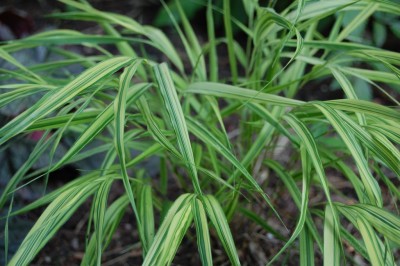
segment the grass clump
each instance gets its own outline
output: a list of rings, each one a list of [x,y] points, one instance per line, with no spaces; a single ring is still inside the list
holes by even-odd
[[[376,47],[373,41],[365,42],[368,23],[378,23],[377,14],[397,17],[400,13],[400,5],[390,1],[297,1],[284,7],[273,5],[263,6],[255,1],[243,1],[248,21],[245,25],[230,15],[231,1],[223,1],[221,10],[208,0],[199,3],[205,7],[208,41],[201,43],[193,28],[196,21],[189,21],[178,0],[175,5],[180,22],[167,10],[182,46],[179,50],[160,29],[142,25],[130,18],[94,9],[86,1],[61,0],[71,11],[52,15],[57,18],[95,22],[103,28],[103,35],[91,35],[72,30],[52,30],[0,45],[0,57],[13,67],[1,69],[1,107],[6,108],[32,95],[40,95],[39,99],[0,128],[0,142],[3,149],[12,149],[15,141],[32,132],[42,131],[42,136],[26,161],[10,179],[0,198],[0,206],[4,209],[14,198],[15,191],[34,182],[43,182],[44,187],[51,173],[67,165],[78,163],[96,155],[102,158],[95,168],[18,210],[10,209],[6,218],[47,206],[8,263],[12,265],[28,265],[78,208],[92,197],[83,265],[99,265],[125,212],[132,208],[132,220],[138,233],[143,255],[143,265],[171,265],[185,235],[197,243],[201,264],[208,265],[215,263],[215,238],[219,241],[232,265],[240,265],[246,258],[237,251],[237,235],[229,226],[240,220],[258,227],[281,245],[263,263],[272,263],[293,251],[301,265],[313,265],[317,258],[327,265],[353,264],[356,257],[373,265],[395,265],[400,241],[400,219],[396,209],[400,171],[400,117],[396,95],[400,89],[399,53]],[[15,56],[19,51],[45,45],[53,60],[27,66],[20,63]],[[345,97],[336,99],[298,100],[303,90],[311,90],[317,94],[324,86],[340,89]],[[296,217],[288,217],[279,202],[285,196],[296,208]],[[125,192],[111,202],[109,198],[113,183],[122,182]],[[79,45],[96,51],[88,57],[71,51],[67,45]],[[214,18],[223,14],[224,37],[215,33]],[[73,138],[72,143],[58,159],[56,155],[63,138]],[[223,68],[220,50],[226,48],[229,61],[229,76]],[[156,160],[156,175],[149,175],[142,162]],[[42,156],[48,156],[48,164],[32,173],[31,169]],[[386,106],[371,101],[371,92],[377,92],[387,102]],[[77,75],[67,67],[79,65],[84,71]],[[346,191],[338,185],[338,181],[347,183]],[[241,32],[233,35],[232,24]]]

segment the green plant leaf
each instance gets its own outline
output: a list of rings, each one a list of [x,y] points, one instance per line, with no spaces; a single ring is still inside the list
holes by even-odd
[[[327,205],[325,209],[324,233],[324,266],[330,265],[335,266],[341,265],[341,250],[339,242],[339,233],[335,224],[335,222],[332,209],[332,205]]]
[[[58,230],[76,210],[90,195],[94,193],[99,186],[101,181],[106,178],[112,178],[112,176],[105,176],[92,182],[88,183],[84,186],[77,186],[68,188],[63,192],[57,195],[51,203],[45,210],[29,232],[9,263],[9,265],[26,265],[30,263],[35,256],[48,241],[55,235]]]
[[[102,233],[103,238],[101,239],[102,245],[103,250],[108,246],[111,241],[114,234],[129,204],[128,196],[124,195],[113,202],[107,209],[104,216],[103,235]],[[84,256],[81,263],[82,266],[87,265],[94,265],[96,257],[96,244],[97,240],[95,235],[92,235],[87,246],[85,250]]]
[[[149,246],[146,242],[147,239],[144,234],[143,229],[142,222],[139,215],[129,178],[127,168],[125,154],[125,145],[124,141],[125,127],[125,120],[127,97],[127,90],[131,85],[131,81],[138,67],[143,61],[139,59],[132,62],[132,64],[125,69],[121,76],[117,98],[114,102],[114,107],[115,135],[114,134],[115,141],[115,148],[116,148],[120,163],[120,169],[125,190],[127,194],[133,210],[137,221],[140,238],[143,244],[144,250]]]
[[[116,57],[105,61],[87,70],[61,89],[59,90],[52,90],[31,107],[19,115],[0,129],[0,145],[23,131],[39,119],[44,117],[74,98],[77,95],[97,82],[99,82],[107,78],[122,67],[131,63],[135,59],[124,57]]]
[[[197,171],[194,160],[193,153],[191,145],[185,120],[180,102],[166,64],[163,64],[154,66],[154,71],[164,103],[169,115],[172,126],[175,132],[180,152],[185,163],[189,171],[193,184],[196,193],[201,194],[201,190],[200,185],[198,180]]]
[[[240,263],[234,242],[232,236],[229,226],[224,213],[220,205],[216,199],[211,195],[207,195],[202,198],[207,214],[211,222],[214,226],[217,233],[227,254],[232,265],[240,265]]]
[[[213,265],[212,259],[211,246],[209,232],[208,224],[206,214],[202,201],[196,198],[193,198],[192,206],[195,225],[196,227],[197,240],[200,257],[201,261],[202,261],[202,265]]]
[[[170,208],[155,236],[152,244],[144,260],[143,265],[169,265],[171,262],[178,248],[181,241],[193,219],[192,210],[192,201],[194,198],[194,194],[183,194],[178,198]]]
[[[145,243],[149,246],[144,250],[149,250],[154,238],[154,219],[153,204],[151,186],[149,185],[142,185],[139,190],[138,205],[139,215],[142,222],[143,229],[141,230],[144,232],[144,236],[146,239]]]

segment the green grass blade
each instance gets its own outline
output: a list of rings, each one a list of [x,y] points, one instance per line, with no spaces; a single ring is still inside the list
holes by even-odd
[[[296,144],[296,141],[286,128],[282,125],[282,123],[275,118],[270,111],[269,111],[261,105],[256,103],[250,102],[252,103],[248,103],[248,107],[263,119],[276,128],[277,131],[282,134],[286,136],[294,144]]]
[[[278,14],[273,10],[269,8],[264,9],[260,9],[260,17],[257,21],[254,31],[254,45],[258,47],[263,47],[263,43],[268,40],[268,36],[275,34],[283,28],[289,31],[279,42],[279,43],[273,51],[274,53],[273,57],[272,62],[269,67],[270,72],[266,75],[271,78],[267,85],[277,78],[287,67],[300,53],[303,47],[303,40],[302,36],[300,32],[291,21],[288,20],[284,17]],[[286,64],[276,72],[275,74],[273,70],[278,62],[282,52],[288,41],[292,37],[293,33],[296,35],[296,47],[295,51],[292,56]],[[294,21],[297,21],[302,9],[303,1],[298,1],[298,6],[297,15]],[[277,25],[281,27],[273,27]],[[275,25],[271,23],[277,23]]]
[[[138,203],[138,207],[140,219],[142,223],[144,235],[146,239],[145,243],[149,246],[143,250],[149,250],[154,238],[154,220],[153,205],[153,201],[152,190],[150,185],[141,185],[139,192]],[[143,253],[144,257],[147,255]]]
[[[106,179],[100,186],[98,190],[95,195],[93,206],[94,206],[94,224],[96,235],[96,257],[97,265],[101,265],[102,250],[103,250],[102,242],[104,237],[104,230],[105,216],[107,205],[108,196],[112,183],[113,179]]]
[[[370,16],[378,9],[379,5],[379,3],[373,2],[371,2],[363,9],[361,11],[358,15],[354,17],[352,21],[346,25],[346,26],[335,39],[335,41],[339,42],[346,38],[358,27],[363,23],[367,21]]]
[[[293,177],[288,173],[284,167],[277,162],[272,160],[265,160],[265,164],[273,170],[278,176],[282,181],[292,197],[294,202],[298,208],[301,208],[301,194],[295,182]],[[306,224],[309,231],[312,235],[317,244],[321,251],[323,250],[322,240],[309,212],[306,219]]]
[[[208,0],[207,7],[206,19],[207,21],[207,29],[209,45],[210,46],[209,51],[209,55],[210,81],[215,82],[218,80],[218,62],[216,46],[215,34],[215,30],[213,12],[213,5],[212,0]]]
[[[101,239],[102,245],[103,250],[108,246],[127,208],[129,204],[129,198],[125,195],[116,200],[108,207],[104,216],[103,239]],[[94,234],[90,239],[85,251],[84,256],[81,262],[81,266],[91,265],[95,265],[96,253],[96,242],[97,240]]]
[[[67,103],[80,93],[97,82],[103,80],[111,75],[122,67],[132,62],[134,59],[125,57],[116,57],[105,61],[87,70],[61,89],[59,90],[53,90],[47,93],[42,99],[15,118],[0,129],[0,145],[6,142],[6,141],[20,133],[39,119],[49,114]]]
[[[189,171],[192,181],[195,190],[197,194],[202,194],[199,182],[192,149],[190,141],[186,124],[181,105],[179,101],[178,96],[173,83],[170,76],[168,68],[166,64],[163,64],[154,66],[154,71],[159,88],[164,101],[164,103],[169,115],[171,123],[176,135],[179,148],[183,159]]]
[[[100,111],[84,111],[78,114],[72,114],[58,115],[54,117],[46,118],[38,120],[26,129],[26,132],[51,129],[57,129],[63,127],[68,122],[68,126],[86,124],[91,122],[96,119],[96,118],[100,113]]]
[[[160,30],[156,28],[149,26],[144,26],[134,20],[130,18],[125,16],[97,10],[90,6],[87,2],[83,4],[77,1],[67,0],[61,0],[59,1],[83,11],[87,19],[100,22],[106,22],[112,24],[116,24],[123,27],[132,32],[138,34],[143,35],[151,41],[155,47],[168,57],[181,72],[183,72],[184,67],[181,59],[176,50],[170,41],[164,33]],[[72,15],[72,18],[76,17],[78,19],[80,18]]]
[[[374,70],[365,69],[350,67],[343,67],[342,70],[344,73],[356,76],[358,76],[362,77],[366,80],[370,80],[378,82],[381,82],[389,84],[400,85],[400,80],[398,74],[399,73],[393,73]]]
[[[349,232],[348,233],[347,229],[343,227],[345,226],[341,226],[340,231],[341,237],[343,237],[343,240],[347,241],[353,248],[365,258],[369,257],[368,256],[364,243],[355,237]]]
[[[198,73],[198,76],[200,80],[207,80],[207,75],[205,61],[202,49],[194,31],[181,5],[179,0],[175,0],[176,5],[181,18],[181,21],[186,35],[188,39],[191,50],[192,55],[191,57],[196,61],[192,62],[194,68],[194,72]]]
[[[216,199],[212,195],[207,195],[202,198],[207,214],[212,224],[213,224],[221,242],[227,254],[232,265],[236,266],[240,264],[237,251],[234,243],[230,229],[224,213],[220,205]]]
[[[187,204],[187,205],[177,212],[172,220],[164,241],[164,248],[162,249],[162,253],[160,258],[157,263],[157,265],[170,265],[185,234],[191,224],[193,219],[192,208],[191,204]]]
[[[94,182],[87,183],[86,186],[72,187],[57,195],[57,196],[46,209],[29,232],[9,263],[9,265],[28,265],[45,244],[55,235],[58,230],[85,200],[92,194],[93,194],[100,184],[99,179]]]
[[[378,133],[385,136],[386,137],[396,143],[400,143],[400,128],[396,126],[392,125],[391,125],[380,123],[369,124],[366,128],[373,134]]]
[[[170,208],[155,236],[152,244],[146,256],[142,265],[144,266],[159,265],[164,265],[168,264],[168,259],[172,260],[180,241],[185,233],[193,217],[191,217],[191,205],[194,198],[194,194],[183,194],[176,200]],[[172,238],[175,233],[176,239]]]
[[[31,71],[22,64],[19,62],[5,50],[1,47],[0,48],[0,58],[1,58],[15,66],[20,69],[24,72],[27,74],[25,75],[31,76],[31,77],[27,79],[31,79],[33,82],[41,84],[46,84],[46,82],[39,76],[33,72]]]
[[[379,262],[385,265],[394,265],[393,254],[390,247],[388,247],[387,239],[388,239],[387,235],[392,239],[398,237],[398,231],[394,235],[390,235],[390,232],[385,231],[381,232],[384,237],[385,243],[383,243],[372,227],[375,226],[375,222],[382,220],[384,229],[393,230],[391,222],[394,222],[395,228],[399,223],[399,218],[383,210],[383,213],[379,213],[383,217],[370,217],[368,213],[371,207],[371,211],[373,214],[375,210],[381,209],[374,206],[362,204],[350,205],[346,205],[339,203],[337,205],[340,212],[342,212],[350,222],[354,224],[360,232],[364,241],[364,246],[368,255],[366,258],[371,260],[371,262],[375,263]],[[382,231],[382,226],[378,226],[374,228]],[[398,239],[394,241],[398,243]],[[379,218],[376,221],[375,218]]]
[[[2,96],[0,100],[0,108],[8,104],[10,104],[14,101],[20,99],[22,99],[29,96],[40,92],[46,90],[54,89],[56,87],[52,86],[41,85],[31,84],[16,84],[19,86],[12,86],[12,84],[8,85],[10,86],[4,88],[7,89],[7,88],[12,89],[12,90],[8,92],[2,93]],[[3,86],[0,87],[1,89]]]
[[[212,146],[217,152],[221,154],[238,169],[237,170],[241,172],[249,183],[256,191],[260,193],[263,198],[273,211],[280,221],[282,221],[278,213],[275,209],[270,199],[266,196],[264,192],[257,182],[238,159],[232,154],[230,150],[221,143],[215,136],[205,129],[205,126],[199,123],[188,117],[187,117],[186,121],[189,128],[191,132],[199,138],[205,143],[207,143]]]
[[[375,227],[377,231],[384,235],[386,237],[390,239],[397,244],[400,245],[400,217],[393,214],[381,208],[375,206],[364,204],[349,205],[345,205],[337,203],[339,211],[346,210],[356,214],[363,217],[367,222]]]
[[[145,250],[148,246],[144,234],[141,220],[137,209],[135,200],[129,178],[127,170],[125,154],[125,145],[124,141],[125,129],[126,118],[125,117],[126,113],[127,93],[128,88],[131,86],[131,81],[138,67],[142,64],[142,60],[139,59],[132,62],[132,64],[126,68],[120,78],[119,91],[116,99],[114,102],[114,109],[115,117],[114,115],[115,127],[115,146],[119,159],[120,165],[120,169],[125,190],[127,194],[136,218],[139,234]]]
[[[381,160],[396,174],[400,177],[400,153],[398,149],[382,134],[378,133],[371,134],[348,117],[340,113],[338,113],[344,123],[345,123],[349,126],[361,143],[367,148]]]
[[[331,205],[327,205],[325,209],[324,233],[324,250],[323,254],[324,258],[324,266],[337,266],[341,265],[341,250],[339,240],[339,232],[337,232],[337,228]]]
[[[268,264],[270,265],[290,246],[296,239],[304,229],[305,221],[306,221],[309,197],[310,186],[311,176],[311,162],[309,159],[306,148],[302,145],[301,150],[302,169],[303,177],[301,199],[300,216],[297,223],[295,228],[290,238],[274,257],[270,260]],[[328,198],[329,200],[329,195]]]
[[[298,118],[291,114],[284,117],[300,138],[302,143],[307,151],[310,157],[311,161],[318,176],[328,202],[332,209],[334,220],[335,230],[337,230],[339,222],[336,212],[334,212],[331,197],[329,190],[328,180],[327,179],[319,152],[315,141],[311,133],[304,124]]]
[[[283,97],[271,94],[264,93],[252,90],[240,88],[235,86],[228,85],[219,83],[207,82],[198,82],[189,85],[187,92],[190,93],[211,95],[223,98],[228,98],[237,99],[243,101],[251,101],[263,103],[269,103],[274,105],[285,106],[298,106],[304,103],[301,101]]]
[[[376,181],[373,177],[369,169],[366,159],[360,146],[350,128],[344,124],[342,120],[337,111],[326,105],[322,103],[316,103],[315,105],[327,118],[338,133],[342,138],[352,155],[360,172],[360,175],[364,185],[369,201],[373,204],[378,206],[382,206],[382,198],[379,186]]]
[[[300,265],[303,266],[311,266],[315,265],[315,261],[314,260],[315,256],[312,236],[309,231],[307,227],[304,227],[300,234]]]
[[[56,137],[56,133],[49,137],[49,132],[45,132],[42,137],[38,142],[23,165],[20,166],[18,170],[11,178],[8,182],[1,194],[0,199],[0,209],[2,209],[4,205],[7,201],[10,195],[22,180],[31,168],[39,159],[50,146]]]
[[[374,231],[371,225],[361,217],[358,217],[356,221],[361,234],[364,240],[371,264],[371,265],[375,265],[380,266],[387,265],[389,264],[385,264],[385,261],[381,250],[382,248]]]
[[[202,261],[202,265],[213,265],[212,259],[211,246],[209,232],[208,224],[205,210],[201,201],[197,198],[193,198],[192,206],[197,238],[198,247],[201,261]]]
[[[119,42],[115,44],[118,49],[122,55],[129,56],[134,58],[138,58],[138,56],[134,49],[132,47],[128,42],[129,41],[125,41],[123,42]],[[122,38],[121,34],[111,25],[109,23],[103,22],[101,25],[107,33],[113,36],[113,37]],[[144,67],[139,67],[137,71],[139,76],[144,80],[148,79],[147,78],[147,75]]]
[[[178,158],[182,157],[181,156],[180,154],[170,141],[167,138],[163,133],[159,126],[158,126],[156,121],[154,117],[151,112],[146,100],[145,96],[142,96],[139,100],[139,107],[141,111],[146,122],[148,128],[150,132],[153,136],[155,140],[167,150],[171,152],[172,154]]]
[[[113,108],[114,104],[110,104],[106,109],[95,118],[93,122],[81,135],[78,139],[73,145],[66,153],[52,168],[53,171],[58,168],[75,156],[89,143],[101,132],[102,132],[107,125],[109,125],[114,118],[114,110]],[[128,103],[131,103],[138,99],[149,87],[149,84],[138,84],[133,86],[128,92]]]
[[[346,99],[341,100],[337,100],[327,101],[325,103],[331,107],[339,110],[352,112],[361,113],[372,116],[376,117],[379,119],[386,119],[400,122],[399,110],[391,108],[371,102],[360,100]]]
[[[230,68],[232,79],[233,84],[236,84],[238,80],[238,72],[235,54],[234,49],[233,35],[231,23],[231,5],[230,0],[224,0],[223,2],[224,16],[223,14],[225,31],[226,36],[228,49],[228,53]]]
[[[12,216],[17,215],[19,215],[25,213],[42,206],[49,204],[57,198],[57,196],[74,187],[82,186],[83,187],[89,185],[86,183],[91,182],[95,182],[95,181],[98,177],[98,173],[96,173],[92,172],[92,173],[82,176],[78,178],[51,192],[42,197],[35,201],[15,211],[11,214]],[[115,175],[111,174],[106,176],[109,178],[115,178]]]

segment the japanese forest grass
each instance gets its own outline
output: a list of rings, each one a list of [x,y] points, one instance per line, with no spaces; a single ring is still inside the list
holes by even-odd
[[[203,265],[213,265],[215,241],[225,250],[227,259],[233,266],[244,262],[237,249],[236,233],[229,228],[234,219],[243,219],[260,227],[263,234],[279,239],[282,248],[264,263],[279,261],[282,254],[295,250],[301,265],[312,265],[318,256],[327,265],[352,264],[356,255],[370,265],[395,265],[400,246],[400,218],[396,207],[399,196],[400,158],[400,123],[399,102],[390,93],[400,91],[400,54],[379,48],[367,39],[367,25],[377,13],[395,17],[400,14],[400,5],[390,1],[297,1],[277,13],[273,4],[262,6],[255,1],[242,0],[248,21],[243,23],[230,16],[231,1],[224,0],[222,10],[209,1],[197,1],[205,7],[205,21],[189,20],[177,0],[175,15],[167,9],[182,46],[178,49],[160,29],[142,25],[131,18],[95,9],[85,2],[62,0],[70,11],[51,15],[55,18],[96,22],[103,30],[103,35],[93,35],[71,30],[53,30],[1,44],[0,57],[9,66],[0,69],[1,90],[0,105],[4,110],[33,95],[40,95],[39,100],[0,127],[0,149],[13,149],[13,143],[38,131],[42,132],[41,138],[20,168],[10,178],[0,198],[0,207],[6,210],[4,235],[6,260],[9,265],[28,265],[81,205],[90,200],[91,207],[82,265],[99,265],[125,212],[132,210],[130,220],[139,236],[136,240],[132,231],[132,244],[140,241],[144,265],[170,265],[190,227],[195,227],[195,236],[184,241],[197,241],[198,255]],[[96,155],[103,159],[94,171],[82,171],[80,176],[20,209],[12,209],[18,190],[34,182],[46,185],[51,172]],[[14,254],[8,254],[8,219],[40,207],[46,207]],[[323,82],[335,85],[343,91],[344,99],[307,101],[295,99],[300,89],[319,90]],[[16,53],[43,45],[56,59],[27,66],[17,60]],[[294,223],[286,225],[294,217],[286,217],[276,203],[278,193],[287,194],[299,211]],[[364,99],[357,86],[361,82],[385,98],[386,106]],[[230,76],[221,76],[220,61],[219,48],[227,48]],[[156,157],[160,161],[156,175],[149,175],[141,163]],[[63,138],[75,136],[73,143],[58,159],[54,156]],[[126,192],[111,202],[108,197],[115,182],[123,183]],[[192,25],[206,22],[208,39],[201,43]],[[68,45],[78,45],[91,48],[96,54],[88,57],[70,50]],[[214,19],[223,13],[224,37],[216,37]],[[286,141],[286,161],[275,154],[282,140]],[[345,193],[336,183],[337,177],[350,185],[351,193]],[[247,39],[238,43],[232,30],[233,24]],[[49,158],[47,166],[31,171],[41,157]],[[168,203],[172,183],[177,183],[181,190],[173,192],[174,202]],[[73,64],[85,69],[78,75],[67,71]],[[280,186],[279,190],[268,190],[271,179]],[[331,24],[327,33],[319,31],[328,20]],[[321,195],[319,202],[312,201],[312,192]],[[148,56],[148,50],[157,50],[157,56]],[[353,35],[361,28],[361,41]]]

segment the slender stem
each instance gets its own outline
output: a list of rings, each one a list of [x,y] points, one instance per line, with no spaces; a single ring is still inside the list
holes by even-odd
[[[232,79],[233,84],[237,84],[238,78],[238,73],[235,54],[234,53],[234,43],[232,30],[231,23],[230,1],[231,0],[224,0],[223,4],[224,10],[224,20],[225,30],[227,41],[228,50],[228,54]]]

